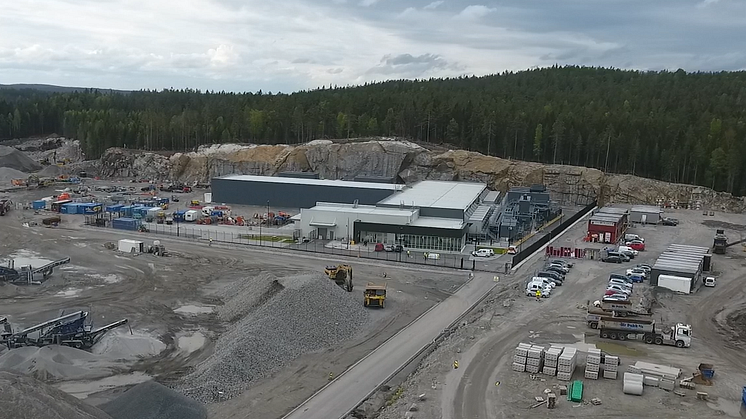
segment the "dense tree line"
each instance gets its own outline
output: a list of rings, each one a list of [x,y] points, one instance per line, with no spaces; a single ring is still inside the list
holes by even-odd
[[[489,76],[375,83],[355,87],[327,88],[290,94],[205,92],[190,90],[141,91],[124,94],[89,91],[70,93],[46,93],[34,90],[0,90],[0,138],[15,138],[56,132],[82,141],[88,157],[98,157],[107,147],[120,146],[153,150],[190,150],[202,144],[238,141],[261,143],[298,143],[321,138],[340,138],[366,136],[396,136],[436,143],[443,143],[500,157],[587,166],[617,173],[628,173],[670,181],[699,184],[746,195],[746,116],[746,72],[701,73],[628,71],[594,68],[556,67]]]

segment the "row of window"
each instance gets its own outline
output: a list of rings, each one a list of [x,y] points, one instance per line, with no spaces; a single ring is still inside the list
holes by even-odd
[[[464,245],[464,237],[455,238],[448,237],[386,233],[361,231],[361,239],[370,242],[388,244],[400,244],[406,247],[420,249],[447,251],[460,252]]]

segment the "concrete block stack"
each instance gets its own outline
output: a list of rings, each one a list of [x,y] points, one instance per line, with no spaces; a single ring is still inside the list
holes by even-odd
[[[601,362],[601,351],[598,349],[589,349],[588,354],[586,358],[586,363],[584,375],[585,378],[595,380],[599,378],[599,374]]]
[[[535,374],[542,371],[544,358],[544,346],[533,345],[528,351],[527,355],[526,366],[526,372]]]
[[[521,343],[515,349],[514,357],[512,365],[512,370],[519,372],[526,372],[526,365],[528,354],[528,350],[532,349],[531,348],[531,344]]]
[[[557,372],[558,359],[561,355],[563,351],[563,347],[559,347],[551,346],[546,352],[544,358],[544,366],[542,372],[543,374],[551,376],[556,376]]]
[[[573,374],[575,370],[577,359],[577,348],[564,348],[563,352],[559,357],[557,363],[557,379],[564,381],[571,381]]]
[[[656,387],[669,391],[673,391],[676,384],[676,379],[680,376],[681,372],[680,369],[663,365],[647,363],[645,362],[639,361],[632,365],[628,366],[627,371],[633,374],[640,374],[643,378],[643,383],[645,386]]]
[[[607,379],[617,379],[619,366],[620,364],[619,357],[615,356],[605,355],[603,363],[603,377]]]

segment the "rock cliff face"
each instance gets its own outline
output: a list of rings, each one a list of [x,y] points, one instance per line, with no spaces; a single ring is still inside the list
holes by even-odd
[[[410,142],[385,139],[360,141],[336,142],[319,140],[297,146],[283,145],[221,145],[200,148],[197,152],[167,155],[111,148],[101,159],[101,175],[109,177],[131,177],[206,182],[212,177],[233,174],[273,175],[285,171],[304,171],[318,173],[321,178],[350,180],[357,176],[374,176],[397,177],[408,184],[422,179],[480,181],[488,184],[491,189],[505,191],[511,187],[541,183],[546,184],[557,200],[567,204],[586,204],[597,196],[602,204],[609,203],[656,204],[662,201],[688,203],[714,209],[740,213],[746,211],[746,200],[698,186],[675,184],[627,175],[604,174],[600,170],[574,166],[552,165],[508,160],[461,150],[431,150]]]

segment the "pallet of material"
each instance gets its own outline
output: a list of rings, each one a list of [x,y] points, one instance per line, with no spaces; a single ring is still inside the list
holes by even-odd
[[[514,357],[513,362],[525,364],[527,359],[525,356],[521,356],[516,354]]]
[[[584,375],[585,378],[587,379],[591,379],[595,380],[599,378],[599,372],[597,371],[590,371],[586,369]]]
[[[659,387],[665,390],[672,391],[674,390],[675,386],[675,381],[666,379],[662,379],[660,380],[659,381]]]
[[[515,355],[523,357],[527,357],[528,351],[531,347],[532,345],[524,343],[518,343],[520,344],[516,347],[515,354]]]
[[[539,346],[532,346],[528,351],[528,355],[527,353],[528,358],[542,358],[544,353],[543,347]]]
[[[544,366],[543,365],[543,360],[539,358],[527,358],[526,361],[526,365],[530,365],[540,367]]]
[[[557,375],[557,379],[563,381],[571,381],[573,376],[574,370],[570,372],[566,372],[560,371],[558,369]]]
[[[530,373],[537,374],[541,369],[541,367],[537,365],[531,365],[527,364],[525,367],[525,371]]]
[[[667,379],[672,380],[679,378],[682,369],[662,365],[649,363],[640,361],[638,361],[632,366],[644,374],[656,376]]]
[[[557,372],[556,368],[550,367],[545,366],[542,370],[542,372],[544,375],[555,376]]]
[[[658,387],[660,382],[659,378],[651,376],[644,376],[643,383],[648,386],[654,387]]]
[[[515,371],[520,372],[525,372],[526,370],[526,366],[525,364],[517,363],[514,362],[512,365],[512,369]]]
[[[609,379],[617,379],[617,371],[604,370],[603,375],[604,378]]]
[[[598,364],[587,364],[585,368],[586,371],[590,371],[597,372],[600,370],[600,365]]]

